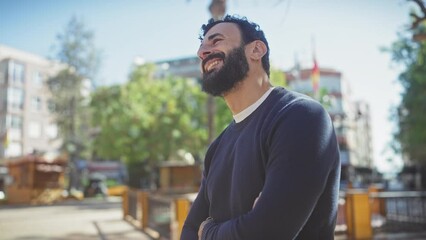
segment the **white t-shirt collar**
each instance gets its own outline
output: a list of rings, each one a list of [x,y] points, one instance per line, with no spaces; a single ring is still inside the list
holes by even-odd
[[[275,87],[272,87],[268,89],[268,91],[263,94],[256,102],[249,106],[247,108],[235,115],[233,115],[233,117],[236,123],[238,123],[242,121],[246,118],[258,108],[264,101],[267,98],[274,88]]]

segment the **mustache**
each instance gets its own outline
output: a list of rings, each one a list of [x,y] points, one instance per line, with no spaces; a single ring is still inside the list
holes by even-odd
[[[207,56],[202,62],[202,68],[204,72],[204,66],[208,61],[212,59],[217,58],[225,59],[225,54],[220,52],[218,53],[213,53]]]

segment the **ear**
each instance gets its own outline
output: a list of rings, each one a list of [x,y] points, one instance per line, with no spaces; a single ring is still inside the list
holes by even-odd
[[[261,60],[261,58],[265,55],[267,51],[267,47],[266,46],[263,42],[259,40],[256,40],[252,42],[251,41],[250,46],[249,55],[251,59],[256,60]]]

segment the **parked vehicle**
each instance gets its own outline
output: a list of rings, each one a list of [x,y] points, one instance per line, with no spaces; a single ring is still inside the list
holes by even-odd
[[[108,192],[106,184],[106,177],[103,175],[98,173],[94,173],[89,176],[89,181],[87,186],[85,187],[84,192],[84,197],[95,197],[101,195],[99,196],[106,197],[108,194]]]

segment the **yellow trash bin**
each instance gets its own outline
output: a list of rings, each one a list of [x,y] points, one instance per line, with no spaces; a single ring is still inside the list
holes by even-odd
[[[349,239],[371,239],[373,234],[371,223],[371,211],[369,199],[368,191],[364,190],[355,190],[354,189],[346,191],[346,212],[347,232]]]

